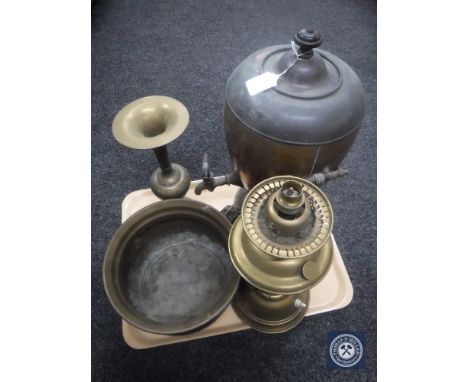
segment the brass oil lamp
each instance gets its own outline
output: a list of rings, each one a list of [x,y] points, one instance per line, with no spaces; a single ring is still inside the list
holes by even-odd
[[[331,205],[324,193],[316,186],[310,182],[294,176],[278,176],[264,180],[250,190],[242,205],[241,214],[232,227],[229,239],[229,250],[232,262],[243,279],[233,302],[233,306],[238,316],[246,323],[256,330],[269,333],[284,332],[296,326],[304,317],[309,301],[309,290],[325,276],[331,265],[333,250],[331,235],[333,223],[333,214]]]

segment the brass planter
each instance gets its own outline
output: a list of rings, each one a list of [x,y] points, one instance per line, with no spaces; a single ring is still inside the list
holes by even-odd
[[[227,246],[227,240],[231,226],[228,220],[218,211],[206,204],[188,199],[160,201],[142,209],[126,220],[113,236],[106,253],[103,268],[104,286],[109,299],[114,308],[123,319],[132,325],[147,332],[162,334],[175,334],[186,333],[203,327],[219,315],[231,301],[238,287],[239,276],[230,261]]]

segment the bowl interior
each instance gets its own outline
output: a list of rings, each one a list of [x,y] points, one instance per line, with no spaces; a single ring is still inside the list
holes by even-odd
[[[227,237],[216,224],[189,218],[178,217],[168,220],[152,222],[142,227],[130,238],[122,249],[119,263],[116,269],[116,278],[122,301],[129,313],[140,321],[140,326],[150,327],[154,332],[183,332],[194,328],[216,316],[227,303],[226,299],[232,294],[232,281],[235,271],[230,261],[227,245]]]

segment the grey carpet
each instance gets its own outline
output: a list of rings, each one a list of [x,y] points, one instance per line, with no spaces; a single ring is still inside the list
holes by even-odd
[[[96,381],[374,381],[376,377],[376,3],[371,0],[209,1],[151,0],[98,0],[92,9],[92,377]],[[345,309],[308,318],[296,329],[282,335],[263,335],[252,330],[149,350],[135,351],[126,346],[121,335],[121,322],[108,301],[103,290],[101,271],[103,256],[108,242],[119,225],[122,198],[129,192],[146,187],[155,163],[151,152],[126,149],[115,142],[111,133],[111,119],[123,105],[139,97],[154,94],[173,96],[185,104],[192,116],[188,130],[170,148],[172,159],[188,168],[193,178],[199,178],[202,151],[210,152],[214,174],[222,174],[230,169],[222,128],[224,90],[229,74],[242,59],[256,50],[273,44],[288,43],[297,29],[304,26],[312,26],[320,30],[324,39],[323,48],[341,57],[355,69],[363,82],[367,96],[367,112],[362,129],[344,164],[351,171],[348,176],[325,186],[325,190],[332,201],[336,215],[335,235],[355,290],[353,302]],[[326,370],[326,334],[333,330],[357,330],[366,332],[365,370]]]

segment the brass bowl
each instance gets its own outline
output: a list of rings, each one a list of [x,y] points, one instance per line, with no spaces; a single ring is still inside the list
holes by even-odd
[[[113,307],[122,318],[133,326],[148,332],[163,334],[180,334],[196,330],[208,324],[222,312],[231,301],[237,289],[239,277],[230,260],[227,244],[231,224],[219,211],[203,203],[187,199],[157,202],[137,212],[124,222],[114,235],[109,245],[104,259],[103,272],[105,290]]]

